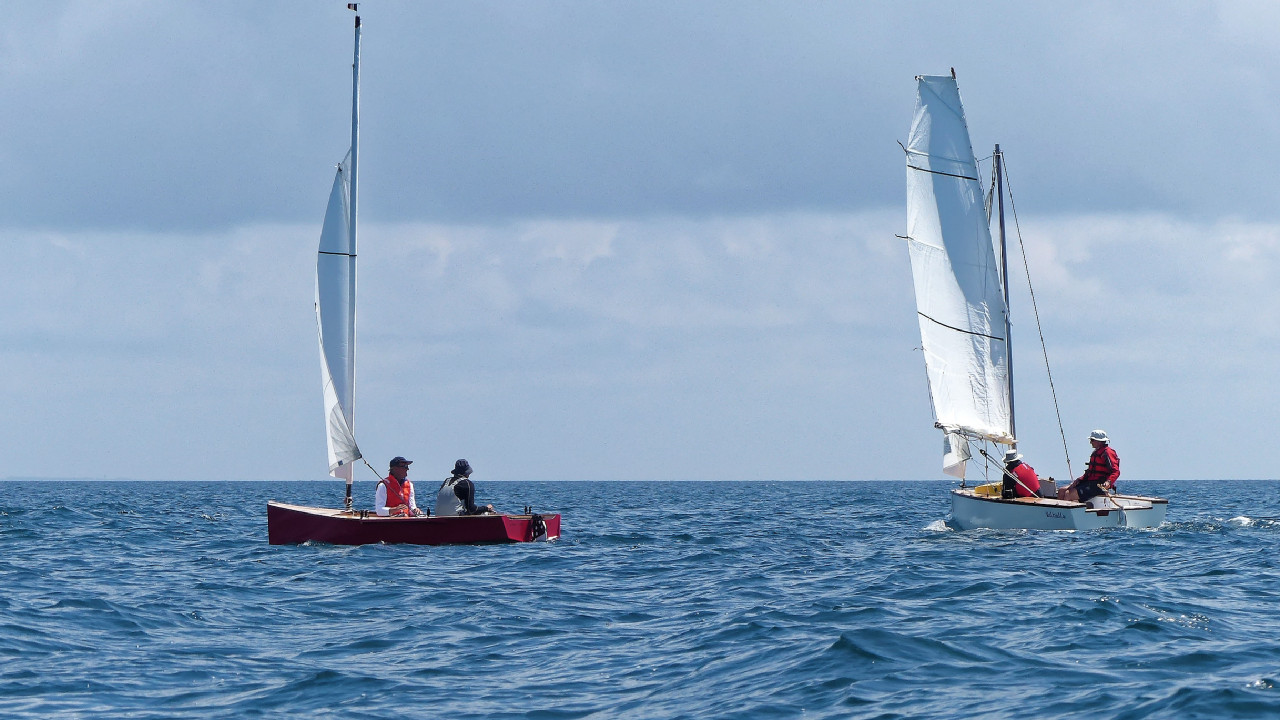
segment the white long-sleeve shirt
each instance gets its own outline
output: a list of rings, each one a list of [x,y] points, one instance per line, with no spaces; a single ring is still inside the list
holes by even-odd
[[[375,500],[375,510],[377,515],[382,516],[390,516],[390,509],[386,506],[387,500],[387,491],[385,481],[380,481],[377,485]],[[411,483],[408,502],[411,512],[415,514],[418,509],[415,496],[415,490]]]

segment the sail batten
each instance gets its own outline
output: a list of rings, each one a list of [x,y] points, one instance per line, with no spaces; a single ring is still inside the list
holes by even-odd
[[[978,178],[964,175],[961,175],[935,170],[908,165],[908,169],[929,173],[953,177],[965,180],[969,180],[978,181]]]
[[[907,146],[907,241],[911,261],[922,343],[936,423],[944,429],[949,472],[962,471],[965,456],[956,449],[962,437],[1012,443],[1008,379],[1007,310],[974,155],[955,78],[947,76],[921,76],[917,78],[917,101]]]

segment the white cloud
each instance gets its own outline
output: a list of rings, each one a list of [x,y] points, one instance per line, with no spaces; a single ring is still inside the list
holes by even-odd
[[[357,430],[372,458],[408,453],[438,464],[466,454],[491,478],[936,478],[938,441],[931,427],[905,249],[898,238],[900,211],[851,214],[794,214],[695,219],[550,220],[494,225],[366,224],[361,232]],[[1,355],[8,374],[0,433],[11,440],[8,474],[204,478],[323,477],[323,451],[312,301],[316,226],[254,226],[201,235],[0,232],[15,255],[0,272],[3,302],[14,311],[0,318]],[[1232,219],[1200,223],[1155,214],[1025,218],[1023,227],[1069,439],[1080,463],[1082,433],[1101,425],[1117,438],[1129,477],[1268,476],[1276,463],[1266,430],[1278,384],[1264,372],[1278,349],[1275,268],[1280,258],[1280,226]],[[1052,473],[1060,451],[1028,301],[1016,275],[1014,300],[1020,434],[1038,469]],[[1245,446],[1228,468],[1200,448]]]
[[[1271,477],[1277,458],[1265,447],[1272,401],[1280,387],[1264,370],[1279,350],[1280,296],[1273,281],[1280,256],[1280,225],[1231,219],[1200,222],[1153,214],[1037,218],[1023,223],[1032,272],[1060,394],[1066,389],[1068,438],[1101,424],[1130,443],[1131,471],[1145,477]],[[1020,434],[1035,426],[1034,435],[1050,441],[1057,431],[1047,420],[1052,420],[1032,316],[1020,269],[1014,277],[1015,333],[1023,417],[1041,419],[1037,426],[1020,424]],[[1224,468],[1208,447],[1248,447]]]
[[[589,265],[595,260],[613,255],[612,245],[619,231],[619,224],[585,221],[556,222],[552,221],[534,221],[522,224],[518,231],[522,241],[537,246],[542,257],[558,259],[584,266]]]

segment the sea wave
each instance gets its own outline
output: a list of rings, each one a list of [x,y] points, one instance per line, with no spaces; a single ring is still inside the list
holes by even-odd
[[[0,505],[0,583],[0,715],[17,718],[97,716],[173,718],[266,716],[511,718],[964,717],[1258,717],[1278,714],[1274,656],[1280,630],[1270,619],[1275,569],[1271,552],[1280,514],[1274,483],[1130,483],[1132,490],[1171,497],[1168,522],[1153,531],[1036,532],[953,531],[944,524],[947,483],[480,483],[482,500],[514,509],[530,503],[562,512],[563,537],[556,543],[504,546],[271,546],[266,543],[265,500],[336,505],[342,488],[331,483],[59,483],[59,506],[37,511],[49,484],[9,482]],[[374,490],[357,482],[358,498]]]

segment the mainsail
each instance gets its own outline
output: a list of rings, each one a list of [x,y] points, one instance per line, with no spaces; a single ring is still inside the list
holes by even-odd
[[[359,129],[359,72],[361,23],[358,15],[355,19],[354,42],[351,146],[346,158],[338,167],[325,216],[318,251],[316,291],[316,305],[319,333],[329,469],[333,476],[347,480],[347,507],[351,503],[352,463],[362,457],[354,437],[356,278],[357,167]]]
[[[354,238],[350,231],[349,156],[337,169],[322,229],[317,262],[316,307],[318,321],[329,468],[331,475],[346,479],[350,478],[350,464],[362,456],[354,438],[355,283],[356,257]]]
[[[907,233],[923,349],[935,419],[946,433],[947,471],[963,477],[964,436],[1012,444],[1008,357],[1005,316],[1007,311],[976,163],[955,78],[948,76],[918,76],[915,113],[906,149],[907,179]]]

